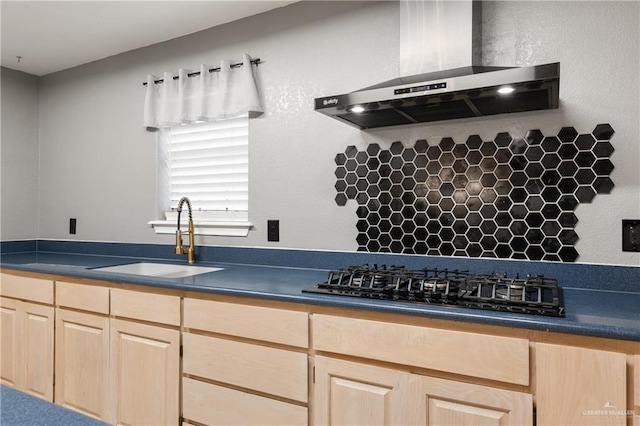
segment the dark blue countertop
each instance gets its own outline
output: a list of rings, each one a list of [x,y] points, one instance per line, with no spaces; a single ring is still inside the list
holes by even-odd
[[[55,404],[43,400],[0,384],[0,424],[4,426],[58,426],[62,425],[69,426],[102,426],[106,424],[97,420]]]
[[[55,274],[94,279],[114,281],[164,288],[275,300],[290,302],[435,318],[447,320],[539,330],[636,341],[640,341],[640,292],[613,291],[577,288],[563,286],[566,317],[562,318],[432,305],[302,293],[304,289],[326,280],[328,270],[228,263],[198,262],[199,266],[219,267],[224,270],[183,278],[163,278],[111,273],[90,269],[93,268],[152,260],[145,258],[86,255],[59,253],[22,252],[2,255],[0,267],[32,272]],[[181,263],[162,260],[161,263]]]

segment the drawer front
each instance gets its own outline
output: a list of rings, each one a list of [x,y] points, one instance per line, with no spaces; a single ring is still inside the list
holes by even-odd
[[[252,425],[307,425],[307,408],[302,406],[287,403],[202,382],[188,378],[183,378],[183,417],[188,420],[213,426]]]
[[[111,289],[111,315],[175,326],[180,326],[180,298],[177,296],[173,296],[142,292],[119,289]]]
[[[304,348],[308,348],[308,313],[302,312],[290,311],[282,309],[268,308],[229,303],[185,298],[184,303],[184,324],[186,328],[190,328],[271,342]]]
[[[57,281],[55,293],[56,295],[56,304],[59,306],[94,312],[107,315],[109,314],[109,287],[95,286],[71,283],[61,281]]]
[[[0,295],[8,297],[52,305],[54,298],[54,286],[52,280],[12,275],[13,274],[3,273],[0,276]]]
[[[318,314],[312,314],[311,319],[314,350],[331,352],[390,362],[522,385],[529,385],[529,342],[525,339],[478,334],[375,321],[347,318]]]
[[[301,402],[307,402],[308,363],[306,354],[246,343],[188,333],[184,333],[183,338],[184,351],[183,366],[184,373],[257,391]]]

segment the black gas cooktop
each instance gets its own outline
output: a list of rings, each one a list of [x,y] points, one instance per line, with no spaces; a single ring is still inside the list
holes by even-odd
[[[329,272],[327,281],[320,283],[304,292],[431,304],[437,304],[480,309],[562,317],[565,315],[561,289],[555,279],[542,276],[510,277],[503,273],[474,274],[467,271],[443,269],[433,269],[409,270],[401,266],[365,265],[353,266]]]

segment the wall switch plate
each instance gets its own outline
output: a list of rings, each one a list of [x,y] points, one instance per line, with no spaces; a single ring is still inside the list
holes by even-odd
[[[76,230],[77,220],[76,218],[70,218],[69,221],[69,234],[76,234]]]
[[[640,220],[622,220],[622,250],[629,252],[640,252]]]
[[[268,220],[267,223],[267,240],[276,242],[279,241],[279,220]]]

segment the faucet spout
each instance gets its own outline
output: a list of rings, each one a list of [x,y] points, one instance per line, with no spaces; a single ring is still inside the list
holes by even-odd
[[[179,201],[177,209],[178,214],[177,223],[176,238],[175,253],[178,255],[187,254],[188,263],[192,264],[195,263],[195,249],[194,228],[192,216],[192,209],[190,200],[186,197],[182,197]],[[189,247],[183,246],[182,232],[180,229],[180,220],[183,203],[187,204],[189,218],[188,223]]]

